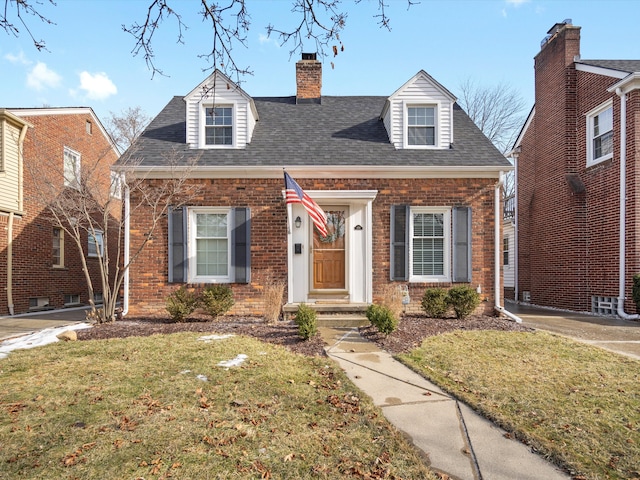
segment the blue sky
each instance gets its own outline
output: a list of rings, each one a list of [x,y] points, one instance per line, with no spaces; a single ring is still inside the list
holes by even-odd
[[[478,85],[491,86],[505,81],[521,93],[529,109],[533,102],[533,60],[547,31],[556,23],[568,18],[581,28],[581,54],[584,59],[640,59],[640,0],[572,0],[423,0],[408,8],[406,0],[387,0],[391,31],[380,29],[375,20],[377,0],[365,0],[357,4],[350,0],[343,0],[348,14],[346,28],[341,37],[345,50],[334,59],[328,58],[323,62],[323,95],[390,95],[422,68],[457,96],[461,82],[471,77]],[[122,30],[121,25],[143,20],[151,0],[58,0],[55,7],[44,3],[42,10],[56,25],[47,25],[31,19],[29,25],[34,37],[46,40],[48,51],[37,51],[26,33],[17,38],[0,31],[0,108],[55,106],[91,106],[103,122],[111,113],[138,106],[153,118],[174,95],[186,95],[209,74],[206,61],[198,57],[210,48],[211,36],[198,14],[199,2],[180,0],[171,2],[188,26],[184,45],[176,43],[177,30],[170,21],[161,26],[154,45],[157,66],[169,76],[152,75],[141,56],[133,56],[134,39]],[[293,20],[290,0],[247,0],[247,6],[251,19],[247,48],[239,46],[234,51],[238,65],[250,67],[254,75],[244,77],[242,87],[251,96],[285,96],[295,94],[295,63],[299,56],[289,57],[290,47],[265,38],[267,24],[288,26]]]

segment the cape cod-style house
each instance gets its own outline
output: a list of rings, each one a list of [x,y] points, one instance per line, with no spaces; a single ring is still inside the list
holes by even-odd
[[[285,97],[253,97],[217,70],[186,95],[173,97],[121,159],[119,169],[150,182],[162,182],[182,172],[203,189],[189,204],[171,210],[159,233],[131,269],[127,295],[128,311],[135,313],[163,309],[166,297],[182,284],[196,289],[210,283],[230,283],[236,301],[231,314],[262,314],[261,292],[267,282],[286,282],[285,309],[291,311],[302,302],[313,305],[346,304],[358,309],[373,302],[389,284],[405,294],[407,311],[420,311],[420,301],[426,287],[466,283],[483,294],[482,311],[489,313],[501,308],[501,207],[498,200],[501,177],[512,166],[471,121],[450,92],[427,73],[421,70],[388,96],[322,96],[322,65],[313,54],[305,54],[296,64],[297,95]],[[284,170],[326,212],[328,236],[321,236],[301,203],[285,203]],[[145,209],[135,209],[131,215],[129,237],[133,246],[145,239]]]

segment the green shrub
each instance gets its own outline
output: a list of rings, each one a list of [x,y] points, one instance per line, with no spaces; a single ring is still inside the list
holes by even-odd
[[[634,303],[635,301],[636,309],[637,313],[640,313],[640,274],[635,274],[633,278],[633,285],[632,296]]]
[[[398,324],[398,320],[396,316],[394,316],[389,306],[372,304],[367,308],[366,315],[370,322],[383,334],[388,334],[396,330]]]
[[[201,308],[208,314],[215,319],[219,316],[224,314],[229,311],[234,304],[233,293],[231,289],[228,285],[216,284],[206,287],[202,292],[200,300]]]
[[[480,296],[475,289],[467,285],[456,285],[458,286],[451,287],[448,292],[448,302],[453,308],[458,319],[464,318],[470,315],[477,308],[480,303]]]
[[[166,309],[174,322],[181,322],[197,308],[198,300],[194,292],[189,291],[183,286],[182,286],[169,295],[166,301]]]
[[[421,302],[422,308],[429,317],[434,318],[444,318],[449,309],[448,296],[447,292],[444,288],[430,288],[426,289]]]
[[[306,340],[317,334],[317,314],[315,310],[303,303],[298,308],[294,321],[298,326],[298,330],[301,337]]]

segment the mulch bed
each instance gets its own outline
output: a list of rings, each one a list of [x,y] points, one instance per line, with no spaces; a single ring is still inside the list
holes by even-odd
[[[136,336],[147,336],[157,334],[168,334],[180,332],[217,333],[229,333],[250,336],[265,342],[281,345],[296,353],[312,356],[324,356],[325,343],[319,335],[305,342],[298,334],[297,325],[293,322],[279,322],[275,324],[268,324],[260,317],[247,317],[223,316],[211,322],[210,317],[196,316],[188,321],[176,323],[163,316],[150,316],[137,318],[127,317],[112,323],[96,325],[91,328],[77,331],[78,340],[98,340]],[[397,330],[387,336],[380,334],[374,326],[362,327],[360,331],[361,335],[393,354],[405,352],[419,346],[424,338],[456,330],[482,330],[527,331],[532,330],[510,320],[486,316],[473,316],[460,320],[454,318],[434,319],[419,315],[404,315],[400,321]]]

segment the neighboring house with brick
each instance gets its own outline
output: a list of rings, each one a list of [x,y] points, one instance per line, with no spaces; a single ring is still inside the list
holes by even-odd
[[[518,300],[539,305],[627,317],[636,308],[631,300],[633,275],[640,272],[640,100],[640,60],[585,60],[580,58],[580,27],[561,22],[550,30],[535,58],[535,105],[520,134],[512,154],[516,161],[518,254],[516,295]]]
[[[148,248],[130,270],[129,312],[163,310],[167,296],[182,285],[199,289],[210,283],[230,283],[236,302],[231,314],[262,314],[262,290],[268,282],[282,281],[286,286],[285,310],[293,310],[300,304],[364,307],[379,298],[389,284],[409,293],[407,311],[418,311],[425,288],[465,283],[482,292],[482,311],[492,314],[501,292],[500,250],[501,246],[499,182],[503,173],[513,168],[459,107],[453,94],[422,70],[389,96],[322,96],[322,64],[307,53],[296,65],[297,93],[294,97],[252,97],[217,70],[185,96],[174,96],[121,159],[119,168],[154,183],[187,171],[190,183],[201,185],[203,193],[184,207],[173,209]],[[284,169],[327,214],[329,235],[321,237],[301,203],[285,204],[283,173]],[[134,246],[143,241],[148,227],[145,209],[137,209],[131,216],[130,241]],[[141,204],[132,193],[131,205]]]
[[[16,314],[39,310],[85,305],[89,300],[85,277],[77,246],[62,230],[54,225],[46,205],[64,189],[75,188],[82,174],[90,171],[99,184],[97,195],[109,195],[111,180],[110,166],[119,158],[119,153],[91,108],[30,108],[26,109],[0,109],[0,315]],[[100,302],[101,287],[96,249],[102,248],[103,239],[98,234],[96,238],[86,236],[82,240],[84,252],[95,289],[95,299]]]

